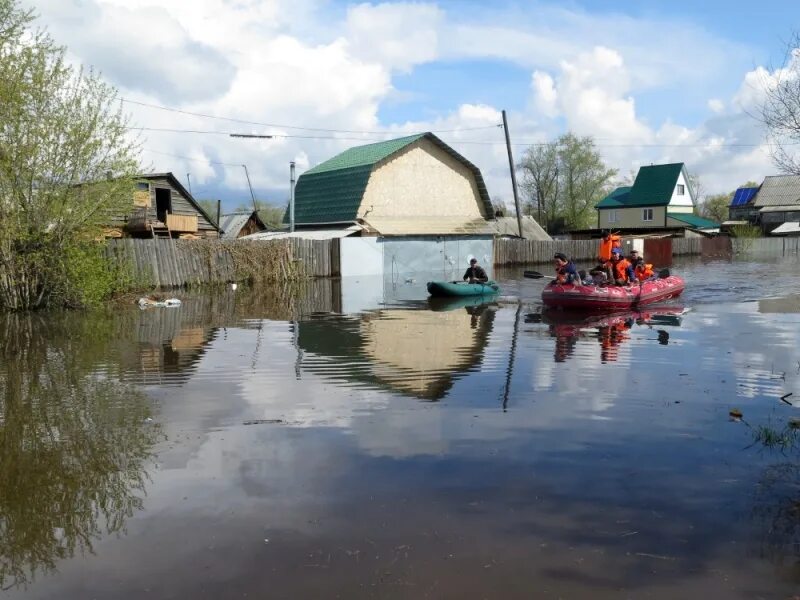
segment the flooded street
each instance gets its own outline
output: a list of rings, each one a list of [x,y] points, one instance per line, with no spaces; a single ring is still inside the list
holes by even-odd
[[[379,301],[347,313],[337,281],[316,282],[302,298],[253,290],[184,295],[181,308],[0,317],[0,583],[4,598],[681,598],[789,598],[800,589],[800,447],[763,444],[765,428],[782,433],[800,412],[800,271],[796,257],[749,262],[682,261],[672,269],[687,279],[686,295],[661,307],[603,317],[544,312],[539,300],[543,282],[518,278],[523,268],[498,274],[503,294],[492,303],[428,303],[421,282],[399,284]]]

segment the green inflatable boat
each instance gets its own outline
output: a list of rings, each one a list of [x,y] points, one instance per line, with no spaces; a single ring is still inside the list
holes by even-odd
[[[441,281],[427,282],[427,289],[430,295],[436,297],[454,297],[492,295],[500,291],[499,287],[495,282],[491,280],[485,283],[471,283],[452,281],[451,282]]]

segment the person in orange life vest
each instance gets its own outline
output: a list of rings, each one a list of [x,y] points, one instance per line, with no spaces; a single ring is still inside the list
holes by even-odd
[[[609,271],[609,280],[620,286],[628,285],[636,280],[636,276],[633,267],[629,261],[623,257],[621,248],[614,248],[612,251],[612,259],[605,265]]]
[[[557,284],[573,284],[579,286],[582,284],[582,280],[574,263],[564,254],[559,252],[554,254],[554,264],[556,276],[554,283]]]
[[[639,257],[634,265],[634,271],[637,279],[642,282],[651,278],[655,275],[652,264],[645,263],[643,258]]]
[[[599,244],[598,255],[599,262],[606,262],[610,260],[612,251],[615,248],[621,248],[621,240],[619,236],[612,234],[607,230],[602,230],[602,237]]]

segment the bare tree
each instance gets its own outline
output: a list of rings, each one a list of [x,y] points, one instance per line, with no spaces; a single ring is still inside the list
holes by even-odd
[[[552,142],[542,145],[532,146],[526,150],[521,161],[517,167],[522,171],[522,177],[521,188],[528,197],[524,210],[528,214],[536,217],[537,221],[546,229],[548,224],[557,216],[558,190],[558,142]]]
[[[767,128],[772,146],[772,157],[775,164],[781,171],[791,174],[800,174],[800,155],[798,155],[798,144],[800,144],[800,33],[795,32],[788,45],[783,66],[774,70],[774,81],[763,81],[765,98],[759,109],[758,115]]]

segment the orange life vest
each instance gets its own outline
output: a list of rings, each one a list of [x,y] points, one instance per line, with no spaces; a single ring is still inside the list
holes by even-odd
[[[611,269],[615,280],[621,280],[626,283],[630,283],[627,272],[628,267],[632,264],[624,257],[615,263],[613,261],[609,261],[604,265]]]
[[[613,234],[609,236],[608,240],[601,238],[599,243],[598,256],[601,260],[606,261],[610,260],[613,248],[621,248],[621,237]]]
[[[650,277],[654,276],[653,265],[651,264],[640,264],[635,267],[635,273],[639,281],[643,281],[650,278]]]

